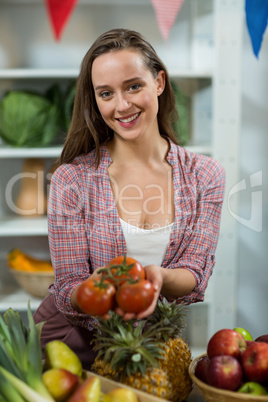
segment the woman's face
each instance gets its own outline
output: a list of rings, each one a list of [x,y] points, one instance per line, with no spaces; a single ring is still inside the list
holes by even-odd
[[[132,49],[125,49],[100,55],[94,61],[92,67],[92,81],[95,93],[96,101],[100,112],[105,122],[121,139],[128,140],[135,140],[145,135],[145,136],[158,133],[157,115],[158,111],[158,96],[163,92],[165,84],[165,76],[164,71],[160,71],[155,79],[145,65],[142,57],[139,52]]]

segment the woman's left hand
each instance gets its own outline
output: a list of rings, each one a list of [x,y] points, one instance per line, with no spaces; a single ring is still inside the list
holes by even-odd
[[[153,286],[155,291],[154,296],[154,298],[150,306],[145,310],[137,314],[131,313],[126,313],[119,308],[116,309],[116,313],[120,315],[125,319],[123,320],[141,319],[145,318],[149,316],[154,312],[159,296],[162,286],[163,283],[162,268],[159,266],[151,264],[151,265],[144,266],[145,271],[146,275],[146,279],[150,281],[151,282]]]

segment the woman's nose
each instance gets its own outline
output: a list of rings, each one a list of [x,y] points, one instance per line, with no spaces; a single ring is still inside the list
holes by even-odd
[[[129,103],[127,99],[126,95],[125,95],[121,93],[119,94],[118,94],[116,99],[117,103],[116,105],[116,109],[118,112],[122,112],[128,109],[129,107]]]

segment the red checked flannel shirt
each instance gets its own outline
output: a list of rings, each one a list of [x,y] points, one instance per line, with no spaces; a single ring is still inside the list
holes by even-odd
[[[86,155],[77,157],[71,164],[63,164],[54,173],[51,181],[48,211],[48,221],[49,241],[52,264],[55,272],[55,282],[50,289],[54,296],[57,307],[73,324],[92,329],[92,318],[87,315],[76,312],[71,306],[71,293],[76,286],[87,278],[97,268],[105,265],[108,261],[117,256],[126,254],[126,245],[108,175],[108,167],[112,161],[105,145],[101,149],[101,162],[98,168],[94,168],[94,160],[95,150]],[[181,268],[189,270],[194,276],[196,280],[196,285],[193,291],[186,296],[178,298],[178,302],[189,304],[194,302],[203,301],[206,288],[215,263],[215,252],[219,234],[221,209],[224,197],[225,177],[224,170],[220,163],[208,157],[192,153],[170,142],[170,148],[167,159],[173,169],[173,176],[175,211],[175,220],[168,247],[161,266],[168,269]]]

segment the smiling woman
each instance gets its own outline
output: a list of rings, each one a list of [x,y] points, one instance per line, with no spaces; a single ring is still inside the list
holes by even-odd
[[[122,51],[106,53],[100,56],[93,62],[92,69],[92,81],[95,93],[97,105],[102,117],[105,122],[119,139],[127,139],[137,140],[140,136],[145,135],[149,136],[152,141],[154,137],[159,135],[157,118],[158,106],[158,98],[165,84],[165,74],[163,70],[158,72],[156,78],[152,74],[150,70],[148,70],[140,53],[135,50],[129,49]]]
[[[166,68],[151,45],[138,32],[122,29],[114,29],[103,34],[95,41],[84,57],[78,81],[71,124],[58,166],[52,177],[48,210],[48,223],[51,258],[55,274],[55,282],[50,288],[50,293],[35,313],[35,322],[46,321],[41,333],[42,348],[51,339],[60,339],[67,343],[80,357],[85,368],[90,368],[95,356],[89,345],[94,328],[94,317],[78,307],[77,290],[89,277],[100,279],[99,269],[116,257],[126,255],[143,262],[146,280],[150,282],[153,289],[152,301],[142,312],[127,311],[117,306],[116,312],[126,320],[147,318],[155,309],[158,299],[165,297],[178,303],[194,303],[202,300],[215,263],[215,253],[219,233],[221,210],[224,194],[225,174],[222,166],[211,158],[189,152],[178,145],[172,127],[177,118],[175,98]]]

